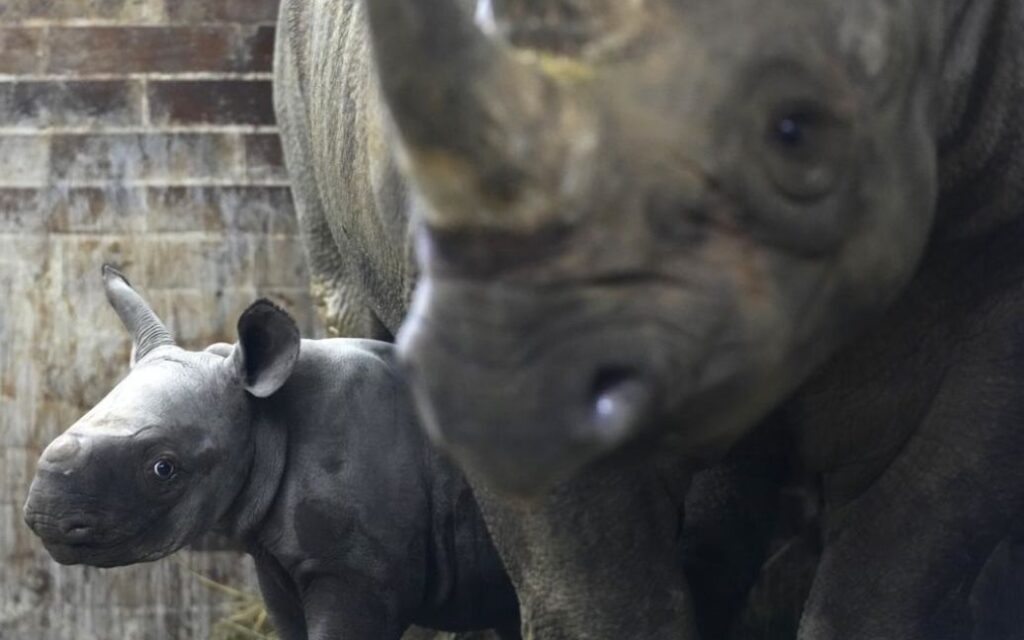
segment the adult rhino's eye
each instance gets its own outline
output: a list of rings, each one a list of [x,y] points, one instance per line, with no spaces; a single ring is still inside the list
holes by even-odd
[[[830,192],[844,173],[851,144],[849,135],[850,129],[847,123],[831,114],[829,110],[815,104],[797,104],[779,108],[768,118],[763,148],[767,152],[764,159],[769,176],[778,188],[791,197],[801,200],[813,200]]]
[[[799,147],[805,140],[806,129],[808,124],[807,118],[802,114],[795,114],[782,117],[775,122],[773,134],[777,143],[783,147],[794,148]]]
[[[824,138],[828,138],[829,132],[830,120],[827,115],[812,108],[800,108],[790,111],[784,111],[776,115],[771,119],[767,136],[770,143],[781,153],[797,157],[803,154],[813,153],[816,149],[827,142]]]
[[[170,460],[164,459],[160,459],[153,465],[153,473],[159,478],[163,480],[169,479],[174,475],[175,469],[175,465]]]

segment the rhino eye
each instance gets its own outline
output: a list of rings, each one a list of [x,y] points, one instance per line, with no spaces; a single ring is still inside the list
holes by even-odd
[[[776,142],[783,147],[793,149],[799,147],[805,140],[806,130],[809,123],[807,117],[803,114],[795,114],[782,117],[775,122],[773,131]]]
[[[812,108],[801,108],[797,110],[783,112],[775,116],[769,126],[768,137],[779,153],[792,155],[797,159],[809,159],[801,157],[815,152],[815,148],[830,141],[823,139],[829,136],[830,120],[827,115]]]
[[[159,459],[154,463],[153,470],[154,474],[160,479],[165,480],[169,479],[174,475],[175,469],[175,465],[170,460],[164,459]]]
[[[849,127],[846,122],[819,105],[809,104],[787,106],[777,110],[767,123],[763,158],[769,176],[773,183],[787,195],[798,200],[814,200],[830,192],[843,175],[851,144]]]

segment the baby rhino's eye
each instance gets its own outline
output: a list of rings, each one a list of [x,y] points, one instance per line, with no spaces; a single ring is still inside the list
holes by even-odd
[[[170,460],[164,459],[160,459],[153,465],[153,471],[156,476],[161,479],[164,480],[170,479],[173,475],[175,470],[175,466]]]

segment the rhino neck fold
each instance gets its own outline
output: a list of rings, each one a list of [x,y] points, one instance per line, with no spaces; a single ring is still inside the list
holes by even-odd
[[[256,416],[252,422],[252,445],[249,450],[252,456],[247,477],[241,489],[220,521],[219,528],[236,540],[247,540],[266,517],[277,495],[284,471],[288,441],[286,428],[265,417]]]
[[[1024,135],[1019,124],[1024,116],[1024,40],[1020,31],[1024,20],[1024,3],[1011,0],[950,0],[947,4],[946,38],[939,87],[940,114],[938,123],[940,195],[935,244],[954,244],[968,238],[982,239],[1005,233],[1007,225],[1020,224],[1022,217],[1018,204],[1024,196]]]

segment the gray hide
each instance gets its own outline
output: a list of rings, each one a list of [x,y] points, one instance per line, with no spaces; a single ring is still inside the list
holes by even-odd
[[[337,335],[387,337],[397,331],[406,312],[415,273],[411,255],[407,210],[416,205],[397,167],[394,138],[385,120],[371,57],[362,4],[351,0],[284,1],[281,8],[275,71],[275,105],[313,277],[325,303],[329,328]],[[618,576],[651,552],[683,557],[699,589],[702,624],[714,636],[730,624],[756,575],[767,538],[773,530],[775,492],[784,466],[775,447],[768,455],[744,456],[744,462],[699,475],[698,491],[691,491],[685,551],[678,540],[639,545],[638,551],[597,552],[611,562],[607,571]],[[568,520],[585,520],[587,529],[614,537],[617,528],[629,529],[629,505],[647,500],[633,493],[655,492],[666,484],[660,474],[648,474],[649,480],[632,479],[627,495],[615,496],[600,510],[568,495],[572,508],[554,508]],[[621,598],[642,599],[652,581],[642,577],[639,585],[626,585],[611,577],[588,597],[593,606],[616,612]],[[525,20],[511,37],[527,40],[557,41],[560,9],[550,2],[552,12],[538,21]],[[674,531],[679,510],[679,494],[659,503],[666,526]],[[680,573],[675,560],[657,569],[663,580],[678,582]],[[515,564],[524,544],[512,538],[502,551]],[[565,542],[580,551],[580,562],[591,564],[593,550],[570,539]],[[573,569],[560,561],[547,570],[571,577]],[[577,30],[579,35],[602,26],[598,19]],[[689,479],[688,469],[667,473]],[[621,626],[630,630],[631,618],[621,617]],[[480,18],[488,22],[485,2]],[[557,584],[550,577],[542,576],[544,583]],[[575,15],[601,17],[576,10]],[[660,599],[651,599],[652,606],[661,606]],[[561,599],[543,597],[548,604]],[[557,619],[558,611],[543,616]]]
[[[416,220],[421,277],[410,316],[397,339],[429,430],[481,484],[536,500],[526,510],[506,498],[487,499],[490,524],[520,592],[526,623],[542,638],[686,637],[691,631],[687,586],[662,568],[672,563],[671,537],[680,525],[672,500],[686,489],[685,466],[703,464],[745,445],[748,434],[772,410],[802,465],[819,477],[826,507],[824,549],[798,633],[802,640],[953,640],[983,632],[969,613],[969,588],[1024,503],[1024,158],[1021,135],[1024,104],[1024,3],[1019,0],[648,0],[610,4],[554,3],[564,38],[523,49],[486,35],[451,1],[373,0],[366,3],[383,93],[403,144],[405,167],[423,198]],[[544,23],[550,2],[509,0],[496,5],[498,34],[507,16]],[[598,541],[558,524],[600,514],[607,527]],[[594,598],[613,576],[622,597]],[[651,473],[666,480],[661,489],[645,480]]]
[[[418,425],[390,343],[351,339],[301,341],[293,319],[268,301],[255,302],[238,320],[239,343],[192,352],[177,347],[150,308],[119,273],[103,269],[108,296],[132,335],[136,353],[131,372],[112,392],[44,451],[25,508],[25,519],[58,563],[112,567],[160,559],[210,530],[223,532],[254,557],[264,600],[283,640],[398,639],[410,624],[451,631],[502,628],[504,638],[519,638],[516,597],[489,537],[470,489],[460,472],[430,448]]]
[[[400,341],[429,431],[467,467],[475,483],[537,498],[530,506],[487,493],[480,500],[521,597],[526,626],[543,638],[687,637],[693,633],[689,587],[673,568],[689,471],[740,447],[767,412],[777,409],[779,441],[819,478],[827,508],[825,549],[800,630],[801,640],[939,640],[971,638],[968,589],[1024,500],[1024,382],[1021,129],[1024,4],[1019,0],[653,0],[622,2],[506,0],[477,15],[488,39],[452,0],[374,0],[321,2],[286,2],[278,71],[290,166],[298,167],[314,268],[338,278],[338,288],[394,333],[409,285],[407,208],[414,206],[421,281]],[[397,175],[368,59],[367,17],[372,28],[383,91],[403,143],[402,156],[422,198],[409,198]],[[355,271],[352,264],[390,274],[390,285]]]

